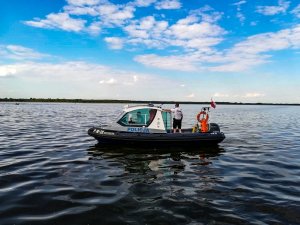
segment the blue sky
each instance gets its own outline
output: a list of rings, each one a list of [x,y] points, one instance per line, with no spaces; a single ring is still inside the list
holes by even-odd
[[[12,0],[0,2],[0,97],[27,98],[33,97],[52,98],[117,99],[154,100],[208,101],[212,98],[216,101],[249,102],[300,103],[300,5],[300,1],[270,0],[243,0],[239,1],[201,0],[133,0],[129,1],[81,0]]]

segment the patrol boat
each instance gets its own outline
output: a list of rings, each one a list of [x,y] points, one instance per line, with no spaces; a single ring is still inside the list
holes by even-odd
[[[209,107],[203,107],[201,111],[196,115],[197,121],[195,126],[189,129],[182,129],[182,133],[173,133],[172,124],[172,117],[170,112],[161,108],[161,106],[155,106],[151,104],[146,105],[125,106],[122,112],[115,122],[110,125],[101,127],[93,127],[88,130],[88,134],[96,139],[100,144],[103,143],[129,145],[133,144],[152,145],[161,145],[165,144],[170,145],[190,144],[203,145],[209,144],[215,145],[221,142],[225,139],[224,133],[220,131],[218,124],[214,123],[208,123],[209,115]]]

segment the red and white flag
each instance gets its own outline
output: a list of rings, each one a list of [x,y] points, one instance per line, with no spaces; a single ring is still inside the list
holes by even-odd
[[[210,104],[212,108],[216,108],[216,104],[211,98],[211,103]]]

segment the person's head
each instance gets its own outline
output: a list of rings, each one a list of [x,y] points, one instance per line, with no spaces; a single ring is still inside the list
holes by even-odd
[[[179,103],[175,103],[175,107],[179,107]]]

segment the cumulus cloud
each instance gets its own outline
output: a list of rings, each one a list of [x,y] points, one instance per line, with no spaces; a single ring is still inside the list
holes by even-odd
[[[94,36],[99,34],[101,32],[102,28],[101,26],[103,25],[99,22],[94,22],[90,24],[86,29],[86,31],[92,35],[94,35]]]
[[[46,16],[46,19],[34,18],[34,20],[23,22],[27,25],[35,27],[50,29],[61,29],[66,31],[79,32],[87,32],[94,35],[100,33],[101,27],[110,28],[116,26],[120,26],[124,24],[128,20],[134,17],[135,7],[131,4],[114,4],[107,1],[103,1],[89,0],[88,1],[82,0],[71,0],[67,2],[70,4],[63,7],[64,11],[59,13],[52,13]],[[93,17],[93,21],[89,25],[87,19],[73,18],[69,15],[82,16],[87,15]]]
[[[38,52],[33,50],[34,49],[27,48],[23,46],[17,45],[0,45],[0,56],[4,58],[18,60],[23,60],[40,59],[47,56],[49,55],[43,54]]]
[[[105,84],[111,85],[112,84],[121,86],[124,85],[133,85],[142,82],[146,83],[151,86],[152,85],[156,85],[163,81],[153,74],[148,74],[138,73],[131,71],[114,69],[110,67],[99,64],[88,63],[83,61],[66,61],[68,62],[54,63],[30,62],[14,63],[10,64],[0,65],[0,72],[1,76],[6,76],[13,75],[17,77],[27,78],[32,77],[36,79],[60,80],[69,81],[90,81],[94,83]]]
[[[215,62],[223,64],[222,65],[211,67],[210,70],[217,71],[230,72],[237,71],[241,71],[250,67],[255,66],[266,63],[270,61],[271,55],[265,54],[269,52],[282,50],[290,48],[296,49],[300,48],[300,24],[290,29],[281,30],[277,32],[272,32],[255,35],[249,37],[245,40],[234,45],[233,48],[229,49],[225,52],[221,58],[215,57]]]
[[[266,95],[262,93],[253,92],[251,93],[247,93],[241,97],[248,98],[256,98],[263,97]]]
[[[241,1],[234,3],[231,5],[240,6],[246,3],[246,1],[245,0],[241,0]]]
[[[194,65],[192,60],[188,58],[184,58],[184,56],[169,56],[165,57],[161,56],[158,56],[154,54],[149,54],[147,55],[140,55],[134,58],[134,60],[147,66],[170,70],[187,71],[195,71],[197,67]]]
[[[194,98],[195,96],[195,94],[193,93],[190,94],[185,97],[190,98]]]
[[[159,10],[164,9],[177,9],[181,8],[181,4],[180,1],[176,0],[163,0],[159,2],[158,1],[155,5],[155,8]]]
[[[237,7],[237,13],[236,15],[239,20],[243,25],[246,18],[242,12],[241,11],[241,6],[247,2],[244,0],[237,2],[231,5],[233,5]]]
[[[274,6],[257,6],[256,12],[260,13],[264,15],[270,16],[282,13],[285,13],[289,7],[290,3],[289,1],[279,0],[278,3],[278,5]]]
[[[9,90],[14,90],[18,94],[22,96],[27,92],[27,97],[54,97],[85,98],[110,98],[133,99],[140,100],[136,93],[143,93],[142,99],[153,100],[153,93],[158,92],[163,90],[165,95],[155,96],[156,100],[172,100],[172,95],[174,98],[174,90],[172,87],[178,87],[179,83],[175,80],[158,76],[154,74],[141,73],[125,70],[120,70],[99,64],[89,63],[82,61],[66,61],[68,62],[52,63],[28,62],[0,65],[0,77],[14,77],[14,79],[21,79],[24,84],[21,91],[13,86],[8,86],[0,89],[4,93],[8,93]],[[176,89],[177,96],[183,96],[185,95]],[[33,79],[35,83],[39,83],[37,90],[35,87],[37,85],[32,85]],[[167,83],[171,88],[165,89]]]
[[[137,6],[138,7],[147,7],[156,2],[156,0],[136,0],[133,4]]]
[[[290,12],[293,14],[298,18],[300,18],[300,4],[299,4]]]
[[[117,83],[116,79],[112,78],[111,78],[107,80],[101,80],[100,79],[99,84],[107,84],[112,85]]]
[[[122,4],[114,4],[108,1],[88,0],[89,1],[79,0],[69,0],[67,5],[63,7],[63,12],[48,14],[45,19],[35,18],[35,20],[23,22],[28,25],[41,28],[52,29],[59,29],[76,32],[86,32],[92,35],[98,35],[110,29],[118,27],[122,29],[127,36],[123,36],[122,39],[104,39],[112,49],[121,49],[125,44],[134,46],[142,44],[148,48],[156,48],[160,49],[171,46],[183,48],[187,50],[195,50],[210,51],[212,46],[219,44],[223,40],[222,36],[227,32],[216,23],[221,18],[222,14],[214,11],[211,7],[207,6],[189,12],[187,17],[183,18],[172,24],[169,24],[168,20],[159,20],[153,16],[148,16],[138,19],[133,19],[137,7],[146,7],[152,4],[157,8],[162,9],[172,9],[181,7],[181,3],[177,0],[164,0],[160,1],[150,0],[138,0]]]
[[[57,63],[48,63],[28,62],[18,63],[12,64],[0,65],[0,76],[4,77],[4,76],[8,77],[13,75],[17,78],[22,76],[22,79],[29,79],[34,78],[35,80],[62,81],[66,83],[73,82],[82,83],[83,86],[89,83],[93,84],[97,83],[106,87],[111,86],[111,87],[122,88],[129,85],[134,86],[140,81],[147,82],[149,86],[153,86],[157,85],[155,78],[150,75],[132,72],[133,71],[118,70],[105,66],[98,64],[87,63],[83,61],[67,61],[69,62]]]
[[[61,63],[46,63],[34,62],[25,62],[10,64],[2,65],[2,69],[8,69],[13,70],[15,75],[22,77],[24,76],[29,77],[34,77],[60,79],[64,79],[83,80],[87,78],[83,75],[88,73],[89,77],[97,77],[101,75],[106,76],[111,71],[109,67],[104,66],[95,64],[90,64],[80,61],[72,61]]]
[[[143,47],[151,49],[166,49],[169,55],[165,54],[162,56],[158,54],[145,54],[134,57],[134,60],[146,66],[169,70],[188,71],[195,71],[204,70],[222,72],[232,72],[241,71],[262,64],[272,61],[270,52],[291,48],[296,49],[300,48],[299,33],[300,25],[287,29],[276,32],[263,33],[251,36],[227,49],[220,50],[219,45],[226,38],[227,31],[218,24],[223,15],[207,5],[201,8],[189,11],[186,16],[174,21],[169,20],[164,17],[157,15],[135,18],[134,14],[138,7],[148,7],[152,4],[155,9],[173,9],[182,7],[180,1],[174,0],[136,0],[121,4],[115,4],[106,0],[67,0],[68,4],[64,7],[62,12],[58,13],[51,13],[44,19],[35,18],[34,20],[25,22],[25,24],[32,26],[51,29],[59,29],[76,32],[87,32],[92,35],[97,35],[101,33],[110,33],[106,30],[115,28],[119,29],[118,37],[107,35],[104,39],[110,49],[121,49],[125,46],[138,47]],[[261,6],[257,7],[257,11],[266,15],[274,15],[280,13],[286,12],[291,2],[280,0],[277,6]],[[245,17],[241,11],[241,7],[246,4],[246,0],[241,0],[233,4],[237,9],[237,16],[243,24]],[[300,4],[290,12],[294,13],[297,17],[300,6]]]
[[[181,20],[180,20],[175,24],[170,27],[168,33],[176,38],[181,39],[193,39],[207,37],[215,37],[223,34],[224,30],[219,26],[208,22],[204,22],[198,20],[200,19],[194,16],[190,16],[186,18]]]
[[[213,95],[215,97],[230,97],[230,95],[225,93],[220,93],[218,92]]]
[[[99,13],[96,7],[86,6],[69,5],[67,5],[63,8],[65,12],[71,15],[75,15],[79,16],[81,15],[98,16],[99,14]]]
[[[165,45],[164,34],[168,26],[168,22],[166,21],[158,21],[152,16],[149,16],[142,18],[139,20],[134,20],[130,22],[130,24],[125,27],[124,26],[124,30],[128,35],[128,39],[127,43],[132,44],[144,44],[149,47],[152,47],[159,48]]]
[[[61,29],[67,31],[69,31],[78,32],[83,30],[85,26],[86,20],[80,19],[75,19],[70,17],[69,14],[65,13],[60,13],[54,14],[56,13],[52,13],[48,15],[47,14],[46,19],[35,18],[33,21],[25,21],[24,23],[27,25],[35,27],[53,29]]]
[[[83,6],[84,5],[95,5],[99,3],[101,1],[99,0],[67,0],[67,2],[71,5]]]
[[[233,94],[229,95],[231,94],[219,93],[218,92],[214,94],[214,97],[223,98],[249,98],[247,99],[253,98],[257,98],[264,97],[265,95],[264,93],[256,92],[242,93],[236,94],[238,93]]]
[[[103,40],[105,40],[111,49],[122,49],[123,47],[123,40],[121,38],[115,37],[107,37]]]
[[[17,72],[15,68],[13,68],[15,67],[10,65],[6,66],[1,66],[0,64],[0,78],[1,76],[3,77],[15,74]]]
[[[241,71],[266,63],[270,62],[271,58],[270,52],[288,49],[300,49],[300,24],[294,27],[289,29],[284,29],[277,32],[271,32],[250,36],[247,39],[236,44],[231,48],[221,51],[213,50],[215,51],[196,51],[182,55],[170,56],[161,56],[152,54],[139,56],[135,57],[135,60],[145,65],[163,69],[185,71],[193,71],[206,70],[220,72],[234,72]]]
[[[142,44],[149,48],[156,48],[160,49],[171,46],[184,48],[186,50],[192,50],[211,51],[211,47],[217,45],[223,40],[222,36],[227,32],[215,23],[220,19],[221,14],[211,13],[211,15],[207,15],[212,9],[204,7],[204,9],[194,10],[186,17],[177,21],[175,24],[170,25],[168,21],[162,20],[158,20],[153,16],[144,17],[138,20],[132,20],[129,25],[125,26],[124,30],[126,31],[128,35],[126,43],[134,45]]]
[[[106,3],[108,4],[103,4],[99,5],[97,9],[100,17],[103,24],[107,26],[110,25],[121,25],[127,22],[125,21],[134,17],[134,13],[135,9],[133,6],[129,5],[117,5],[110,3]]]

